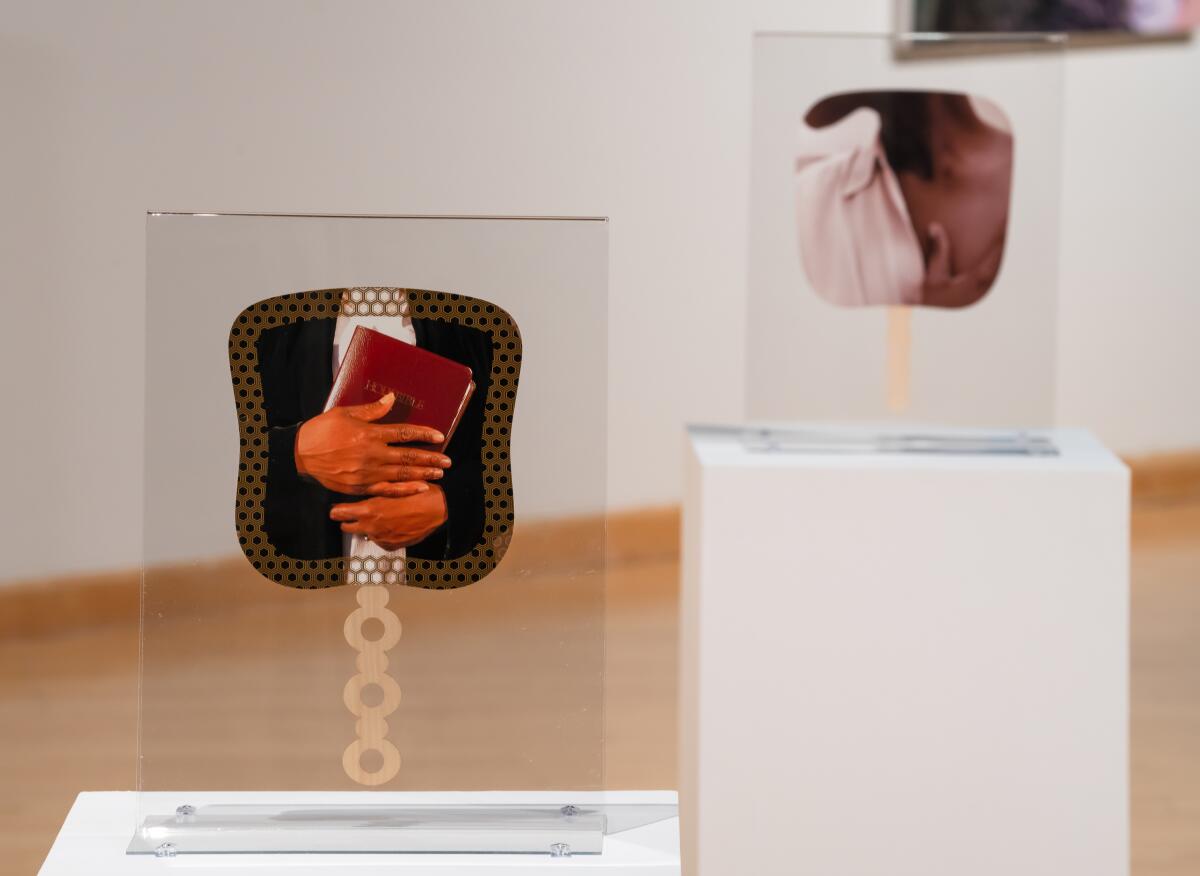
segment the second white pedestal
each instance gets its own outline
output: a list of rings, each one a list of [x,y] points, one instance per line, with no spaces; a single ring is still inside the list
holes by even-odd
[[[1085,432],[1046,432],[1061,452],[1050,457],[753,452],[735,435],[695,430],[690,434],[684,533],[681,812],[684,872],[696,876],[812,874],[835,876],[1124,876],[1128,873],[1128,471]]]

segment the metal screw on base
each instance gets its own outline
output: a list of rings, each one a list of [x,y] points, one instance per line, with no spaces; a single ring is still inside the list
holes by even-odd
[[[580,814],[580,809],[576,806],[572,804],[561,807],[560,811],[563,816],[574,816]]]
[[[571,857],[571,850],[569,845],[565,843],[555,843],[550,846],[550,857]]]
[[[155,848],[154,853],[155,857],[160,858],[172,858],[176,856],[176,848],[174,844],[169,842],[164,842]]]
[[[175,812],[177,821],[185,822],[194,820],[196,812],[196,807],[189,804],[178,806]]]

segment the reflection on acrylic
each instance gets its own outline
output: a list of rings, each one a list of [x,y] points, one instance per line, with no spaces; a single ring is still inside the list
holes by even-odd
[[[972,305],[989,292],[1001,268],[1007,230],[1013,165],[1013,133],[1005,113],[992,101],[958,92],[874,91],[835,94],[819,101],[803,117],[795,163],[797,226],[801,256],[808,280],[822,298],[839,306],[924,306],[954,308]]]

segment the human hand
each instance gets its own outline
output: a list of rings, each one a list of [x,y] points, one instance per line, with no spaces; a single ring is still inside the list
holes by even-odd
[[[364,536],[386,550],[395,550],[420,542],[446,522],[448,514],[443,490],[437,484],[428,484],[426,490],[417,494],[395,496],[391,493],[352,503],[343,503],[333,506],[329,515],[331,519],[341,523],[342,532]]]
[[[949,307],[963,307],[974,303],[984,296],[994,282],[999,271],[1004,245],[1003,235],[990,247],[976,265],[953,275],[950,238],[941,223],[933,222],[928,229],[929,242],[926,263],[926,270],[921,303],[926,306]]]
[[[387,485],[393,482],[416,482],[440,479],[451,462],[444,454],[417,448],[388,446],[392,444],[414,442],[440,444],[445,436],[432,428],[407,424],[379,424],[372,422],[384,416],[394,404],[395,395],[390,393],[377,401],[363,405],[333,408],[303,423],[298,431],[294,450],[297,473],[314,479],[330,490],[357,495],[387,495]]]

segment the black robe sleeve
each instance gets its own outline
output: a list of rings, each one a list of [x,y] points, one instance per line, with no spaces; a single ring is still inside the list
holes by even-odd
[[[342,554],[341,532],[337,524],[329,519],[328,513],[338,496],[314,481],[299,476],[296,470],[294,451],[296,436],[301,424],[322,411],[332,384],[332,345],[335,320],[323,318],[296,322],[262,331],[257,342],[258,361],[267,421],[268,462],[266,494],[263,498],[264,526],[268,538],[277,551],[294,559],[311,560],[336,557]]]

